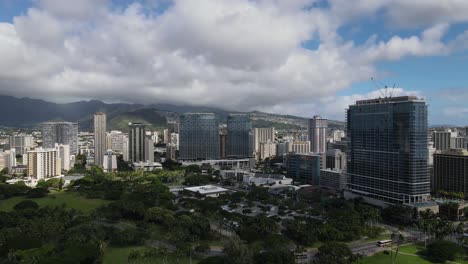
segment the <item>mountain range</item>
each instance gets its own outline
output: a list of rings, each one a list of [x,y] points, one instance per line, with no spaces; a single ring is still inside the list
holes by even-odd
[[[217,108],[198,106],[180,106],[168,104],[161,104],[147,105],[118,103],[110,104],[95,100],[60,104],[37,99],[22,98],[0,95],[0,112],[4,113],[0,118],[0,126],[4,127],[27,128],[37,128],[42,122],[51,121],[65,121],[78,122],[81,131],[90,131],[93,126],[93,114],[96,112],[103,112],[107,114],[108,129],[117,130],[126,130],[129,122],[141,122],[146,124],[149,129],[160,129],[167,126],[167,120],[176,119],[180,114],[188,112],[211,112],[217,114],[220,119],[221,123],[225,123],[227,116],[232,112]],[[267,113],[256,111],[251,112],[244,112],[251,118],[253,127],[275,127],[279,129],[305,129],[307,126],[307,119],[303,117]],[[343,128],[344,122],[329,120],[329,127]]]

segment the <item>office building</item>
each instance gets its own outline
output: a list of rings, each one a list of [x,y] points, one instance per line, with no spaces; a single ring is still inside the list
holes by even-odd
[[[55,144],[56,143],[70,146],[71,154],[75,155],[78,154],[78,124],[70,122],[47,122],[43,123],[41,128],[42,132],[43,143],[42,147],[49,149],[54,148]]]
[[[135,162],[146,161],[145,158],[147,142],[146,141],[145,125],[141,123],[129,123],[128,150],[128,159],[131,163]]]
[[[327,136],[328,120],[324,119],[319,116],[314,116],[313,118],[309,120],[309,125],[308,129],[309,133],[309,140],[311,143],[311,151],[315,153],[324,153],[326,152],[327,140]]]
[[[58,156],[57,149],[47,149],[39,148],[27,152],[28,164],[28,168],[27,173],[29,178],[36,180],[46,179],[49,178],[59,176],[61,175],[61,160]]]
[[[34,145],[34,139],[32,135],[14,135],[9,137],[9,143],[10,149],[14,149],[17,155],[21,155],[25,154],[29,150],[33,149]]]
[[[257,156],[260,151],[260,144],[262,143],[271,142],[275,142],[276,132],[275,128],[255,128],[254,131],[253,135],[254,151]]]
[[[57,157],[60,158],[61,164],[61,169],[64,171],[69,171],[71,168],[71,162],[70,147],[69,145],[57,144],[56,142],[55,147],[55,148],[57,152]]]
[[[107,150],[103,157],[103,166],[102,164],[103,170],[104,172],[108,173],[117,171],[117,159],[116,155],[111,151],[113,150]]]
[[[265,143],[260,143],[260,150],[259,154],[260,160],[265,160],[263,159],[270,158],[276,156],[277,151],[277,147],[276,143],[272,142],[263,142]]]
[[[346,154],[341,151],[338,149],[331,149],[326,151],[326,169],[329,169],[339,171],[343,171],[346,167],[346,162],[347,162],[346,158]]]
[[[252,128],[250,120],[248,116],[244,114],[230,114],[227,119],[227,138],[226,145],[227,157],[234,158],[244,158],[251,157],[253,153],[249,153],[250,146],[249,145],[249,134]]]
[[[169,129],[164,129],[163,132],[163,138],[164,136],[163,140],[164,144],[166,144],[170,143],[170,133]]]
[[[321,157],[320,155],[314,154],[297,154],[292,153],[284,155],[284,167],[286,168],[287,172],[286,176],[294,179],[294,181],[306,184],[319,185],[320,183]]]
[[[336,170],[328,169],[322,170],[324,169],[320,170],[320,186],[331,189],[335,190],[340,191],[344,189],[346,185],[346,177],[344,173],[344,172]]]
[[[451,140],[450,148],[453,149],[465,149],[466,146],[465,141],[465,137],[452,137]]]
[[[435,193],[444,192],[463,193],[464,197],[468,197],[468,150],[460,149],[451,149],[443,152],[434,154],[434,181],[433,188]]]
[[[103,165],[103,159],[107,149],[106,142],[106,114],[102,113],[103,112],[99,112],[94,115],[94,156],[95,166],[102,167]]]
[[[349,160],[347,167],[348,183],[348,192],[345,192],[345,197],[351,198],[356,196],[360,196],[381,206],[385,203],[398,204],[413,204],[426,201],[430,198],[430,178],[427,165],[428,157],[428,141],[427,106],[425,101],[414,96],[402,96],[358,101],[353,105],[349,106],[347,113],[347,133],[350,141]]]
[[[177,157],[176,155],[177,151],[177,147],[175,145],[169,144],[167,145],[166,146],[166,159],[175,161],[176,159],[177,161]]]
[[[220,143],[218,119],[213,113],[188,113],[180,116],[179,131],[179,160],[194,160],[217,159],[220,157]]]
[[[342,130],[334,130],[332,136],[333,142],[337,142],[343,140],[341,139],[345,137],[345,132]]]

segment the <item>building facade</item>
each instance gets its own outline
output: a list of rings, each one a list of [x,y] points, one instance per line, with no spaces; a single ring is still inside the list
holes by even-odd
[[[38,180],[49,178],[61,175],[61,161],[59,157],[56,149],[48,149],[38,148],[38,149],[27,152],[28,163],[28,167],[27,174],[31,179]]]
[[[271,142],[275,142],[276,132],[275,128],[271,127],[273,128],[255,128],[254,130],[253,137],[254,151],[257,156],[260,151],[260,144],[262,143]]]
[[[441,153],[434,154],[434,178],[433,191],[436,193],[441,191],[459,193],[463,193],[464,197],[468,198],[468,150],[458,149],[454,149],[450,150],[447,150]]]
[[[326,169],[329,169],[339,171],[343,171],[346,167],[347,160],[346,158],[346,154],[341,151],[342,150],[336,149],[331,149],[326,151]]]
[[[133,163],[134,162],[138,162],[145,161],[146,147],[147,146],[146,141],[145,125],[141,123],[129,123],[128,150],[128,160]]]
[[[304,184],[320,185],[321,155],[313,154],[297,154],[291,153],[284,156],[284,166],[287,171],[287,177],[293,178],[297,182],[306,183]]]
[[[42,147],[50,149],[55,147],[55,143],[62,144],[70,146],[71,153],[74,155],[78,154],[78,124],[70,122],[47,122],[42,124],[41,130],[42,132],[43,143]]]
[[[313,118],[309,120],[309,125],[308,130],[309,136],[309,140],[311,143],[311,151],[315,153],[324,153],[326,152],[327,142],[327,136],[328,120],[324,119],[319,116],[314,116]]]
[[[103,112],[99,112],[94,115],[94,156],[95,166],[102,167],[103,167],[103,163],[104,155],[105,154],[107,150],[106,129],[106,114],[102,113]]]
[[[265,143],[260,143],[260,149],[259,156],[260,160],[265,160],[263,159],[270,158],[276,156],[277,152],[277,144],[273,142],[263,142]]]
[[[220,157],[219,126],[217,117],[212,113],[188,113],[180,116],[179,131],[179,159],[184,160],[194,160],[217,159]]]
[[[358,195],[393,204],[413,204],[426,201],[430,198],[430,178],[428,170],[428,135],[427,106],[425,101],[414,96],[403,96],[401,97],[382,98],[367,100],[357,101],[355,105],[351,105],[347,112],[347,131],[350,142],[349,151],[349,161],[347,166],[348,186],[349,191]]]
[[[70,146],[68,145],[59,144],[55,144],[55,148],[57,151],[57,158],[59,158],[61,162],[61,169],[64,171],[69,171],[71,168],[71,163]]]
[[[10,149],[15,149],[16,154],[18,155],[22,155],[26,153],[30,150],[33,149],[34,143],[34,139],[32,135],[14,135],[9,137],[9,141]]]
[[[253,153],[249,153],[250,147],[250,141],[249,134],[252,128],[250,120],[248,116],[244,114],[230,114],[227,119],[227,138],[226,145],[227,157],[238,158],[244,158],[251,157]]]

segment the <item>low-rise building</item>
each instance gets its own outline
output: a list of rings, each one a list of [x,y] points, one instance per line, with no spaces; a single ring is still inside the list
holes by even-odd
[[[148,171],[159,170],[163,169],[162,164],[157,162],[136,162],[132,163],[132,165],[133,170],[139,170]]]
[[[288,178],[284,175],[278,174],[274,174],[254,173],[248,173],[243,175],[243,182],[250,185],[261,186],[287,185],[291,185],[293,180],[291,179],[293,178]]]
[[[344,189],[346,185],[346,178],[345,174],[338,170],[325,169],[327,170],[321,170],[320,173],[320,185],[323,187],[340,191]]]
[[[320,181],[320,174],[322,155],[312,154],[291,154],[284,155],[284,166],[287,171],[286,177],[287,176],[298,182],[316,185],[319,185]]]
[[[203,186],[189,187],[183,189],[197,196],[202,197],[219,197],[219,195],[229,192],[229,190],[213,185],[204,185],[206,186]]]

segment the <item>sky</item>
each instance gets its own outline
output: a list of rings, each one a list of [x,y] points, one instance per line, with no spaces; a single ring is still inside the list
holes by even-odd
[[[43,99],[55,102],[98,99],[106,102],[153,103],[212,106],[234,111],[246,111],[255,110],[308,117],[319,115],[331,119],[344,120],[345,108],[357,100],[392,95],[416,95],[425,99],[429,105],[429,124],[468,125],[468,0],[190,0],[0,0],[0,94]]]

